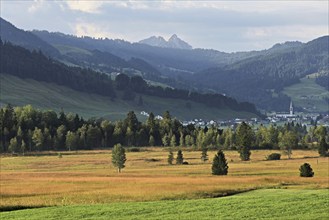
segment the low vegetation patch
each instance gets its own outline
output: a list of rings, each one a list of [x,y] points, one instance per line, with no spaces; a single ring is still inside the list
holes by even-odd
[[[294,190],[268,189],[266,190],[258,190],[227,197],[211,199],[191,200],[162,201],[150,202],[119,203],[79,206],[64,206],[7,212],[2,212],[0,215],[2,219],[26,219],[27,215],[31,219],[134,219],[293,219],[323,219],[328,219],[329,215],[327,209],[329,203],[327,198],[328,190]]]
[[[266,157],[266,160],[280,160],[281,158],[281,154],[277,153],[273,153],[271,154]]]

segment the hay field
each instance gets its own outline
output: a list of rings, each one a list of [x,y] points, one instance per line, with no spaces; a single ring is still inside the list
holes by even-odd
[[[200,159],[201,152],[183,150],[185,160],[189,162],[189,165],[167,165],[167,148],[148,148],[143,152],[128,152],[126,166],[119,175],[111,163],[111,152],[107,150],[70,152],[62,152],[63,157],[59,158],[55,152],[48,152],[43,154],[20,157],[13,157],[9,155],[1,155],[1,162],[0,184],[1,194],[0,206],[4,210],[11,207],[24,207],[66,205],[101,204],[119,202],[188,199],[209,198],[232,194],[253,189],[278,188],[303,189],[328,189],[329,163],[328,158],[319,158],[317,151],[308,151],[294,150],[292,159],[288,160],[285,155],[280,161],[265,161],[265,156],[275,151],[252,151],[251,162],[241,162],[237,151],[225,151],[229,166],[228,176],[211,176],[211,161],[216,151],[208,152],[210,161],[202,163]],[[310,163],[315,173],[315,178],[300,178],[298,168],[305,162]]]

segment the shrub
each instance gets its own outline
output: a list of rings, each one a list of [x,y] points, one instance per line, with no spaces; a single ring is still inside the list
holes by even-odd
[[[269,155],[266,157],[266,160],[280,160],[281,156],[281,154],[277,153],[273,153]]]
[[[185,160],[182,164],[184,165],[188,165],[189,163],[186,161]]]
[[[130,147],[132,148],[127,148],[127,152],[139,152],[142,150],[140,148],[134,147]]]
[[[300,167],[299,171],[300,169],[300,176],[303,177],[313,177],[314,175],[314,173],[310,165],[311,164],[305,163]]]

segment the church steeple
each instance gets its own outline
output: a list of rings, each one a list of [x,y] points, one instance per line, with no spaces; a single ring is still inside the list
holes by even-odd
[[[290,103],[290,115],[294,115],[294,113],[292,101]]]

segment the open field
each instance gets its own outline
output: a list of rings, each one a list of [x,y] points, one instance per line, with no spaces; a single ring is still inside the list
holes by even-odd
[[[92,94],[80,92],[61,86],[51,83],[40,82],[29,79],[23,79],[13,76],[5,74],[0,74],[1,101],[0,106],[9,103],[15,106],[21,106],[30,104],[37,108],[49,110],[49,108],[58,112],[63,108],[65,112],[70,112],[77,113],[85,118],[96,117],[104,117],[114,121],[125,118],[128,112],[132,110],[136,113],[140,120],[146,120],[146,116],[141,116],[139,112],[144,111],[148,112],[152,111],[156,115],[162,115],[167,109],[174,116],[182,120],[187,120],[196,118],[211,119],[225,119],[237,117],[242,118],[258,117],[253,114],[244,112],[236,112],[232,110],[211,108],[199,103],[191,102],[191,109],[186,109],[186,101],[177,99],[169,99],[143,95],[144,106],[138,106],[138,94],[135,101],[125,101],[121,99],[112,100],[108,97]]]
[[[309,76],[304,78],[300,80],[300,83],[295,84],[285,88],[283,92],[287,95],[292,98],[293,104],[298,107],[304,108],[309,111],[314,112],[328,112],[328,104],[324,99],[325,97],[329,98],[329,92],[324,88],[317,84],[313,75],[309,75]]]
[[[27,219],[35,219],[114,219],[118,220],[123,219],[205,219],[295,219],[301,220],[302,219],[308,220],[313,219],[329,219],[328,209],[329,205],[328,194],[328,189],[316,190],[295,190],[273,189],[266,189],[264,190],[258,190],[227,197],[211,199],[185,200],[148,202],[134,202],[105,204],[78,206],[64,206],[6,212],[0,213],[1,219]]]
[[[274,151],[253,151],[249,162],[241,162],[236,151],[225,151],[229,166],[229,176],[211,176],[211,162],[204,163],[200,162],[200,152],[183,150],[184,158],[191,164],[187,165],[167,165],[167,151],[163,148],[147,148],[145,152],[127,152],[126,168],[119,175],[111,163],[110,151],[104,150],[97,151],[63,152],[63,157],[59,158],[56,153],[45,155],[19,157],[1,156],[1,198],[0,205],[3,210],[12,207],[19,206],[23,207],[64,205],[101,204],[117,202],[169,200],[185,199],[211,198],[256,189],[276,188],[281,189],[328,189],[329,163],[328,158],[318,158],[318,153],[314,151],[305,151],[297,150],[293,151],[293,158],[289,161],[284,155],[281,161],[265,161],[265,156]],[[306,162],[310,163],[315,173],[315,178],[299,178],[299,166]],[[215,151],[209,152],[209,158],[213,158]]]

